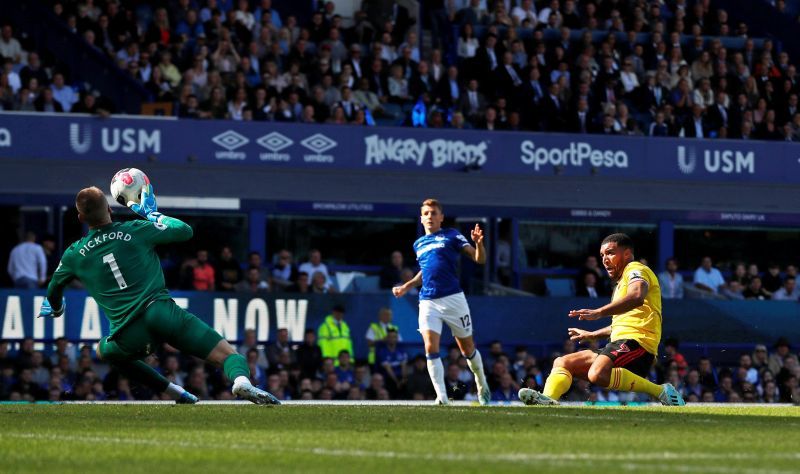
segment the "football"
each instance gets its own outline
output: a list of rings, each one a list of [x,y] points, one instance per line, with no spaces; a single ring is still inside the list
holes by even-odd
[[[135,168],[125,168],[118,171],[113,177],[111,181],[110,188],[111,194],[115,201],[123,206],[127,206],[129,202],[140,203],[140,198],[142,187],[151,183],[146,174],[140,170]]]

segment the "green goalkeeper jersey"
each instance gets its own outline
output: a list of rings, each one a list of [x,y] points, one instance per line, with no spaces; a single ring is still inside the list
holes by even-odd
[[[79,279],[110,321],[110,335],[134,319],[154,300],[169,299],[159,258],[154,249],[155,245],[188,240],[193,234],[192,228],[181,220],[164,216],[159,224],[142,220],[123,222],[117,222],[91,229],[85,237],[75,242],[65,251],[48,287],[48,299],[54,307],[60,307],[63,288],[73,278]]]

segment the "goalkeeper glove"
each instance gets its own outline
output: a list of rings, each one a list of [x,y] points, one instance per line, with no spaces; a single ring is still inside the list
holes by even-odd
[[[54,310],[51,306],[49,301],[46,297],[43,302],[38,316],[39,318],[44,317],[56,318],[60,317],[64,314],[65,308],[65,298],[62,297],[62,303],[60,307]]]
[[[142,189],[140,199],[141,203],[136,203],[130,200],[127,205],[131,210],[140,216],[152,222],[159,222],[163,214],[158,212],[156,198],[151,184],[146,184]]]

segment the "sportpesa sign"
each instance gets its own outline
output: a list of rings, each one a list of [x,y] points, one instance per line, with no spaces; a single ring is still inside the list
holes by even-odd
[[[357,170],[451,172],[475,171],[487,175],[563,177],[605,178],[669,181],[739,181],[800,184],[800,143],[561,134],[392,127],[367,127],[269,122],[247,122],[116,118],[100,119],[92,117],[66,114],[55,116],[19,113],[1,114],[0,143],[4,159],[30,160],[55,160],[116,162],[121,166],[147,160],[179,164],[189,161],[213,166],[291,168],[333,170]]]
[[[532,167],[537,170],[546,165],[562,167],[566,166],[581,167],[587,165],[596,168],[604,167],[609,168],[628,168],[629,160],[628,155],[625,150],[601,149],[594,148],[591,144],[584,142],[570,142],[566,148],[554,148],[536,147],[533,140],[526,140],[521,143],[521,162]]]

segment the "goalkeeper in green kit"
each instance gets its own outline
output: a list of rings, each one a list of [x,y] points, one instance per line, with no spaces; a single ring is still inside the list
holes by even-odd
[[[197,398],[179,386],[171,383],[142,360],[159,345],[165,342],[185,353],[205,360],[223,368],[225,374],[233,383],[232,394],[257,404],[281,404],[273,395],[253,386],[249,379],[250,371],[246,361],[221,335],[196,317],[177,306],[167,291],[159,259],[154,249],[156,245],[189,240],[193,234],[192,228],[181,220],[165,216],[158,212],[152,186],[148,184],[142,188],[141,203],[128,202],[128,207],[146,220],[112,223],[110,208],[103,192],[96,187],[85,188],[77,194],[76,203],[80,221],[89,227],[88,235],[74,243],[66,250],[48,288],[47,296],[39,313],[39,317],[59,317],[64,314],[63,287],[74,278],[79,279],[104,312],[110,323],[110,335],[101,340],[98,349],[98,356],[113,365],[124,375],[159,392],[166,392],[180,403],[197,403]]]

